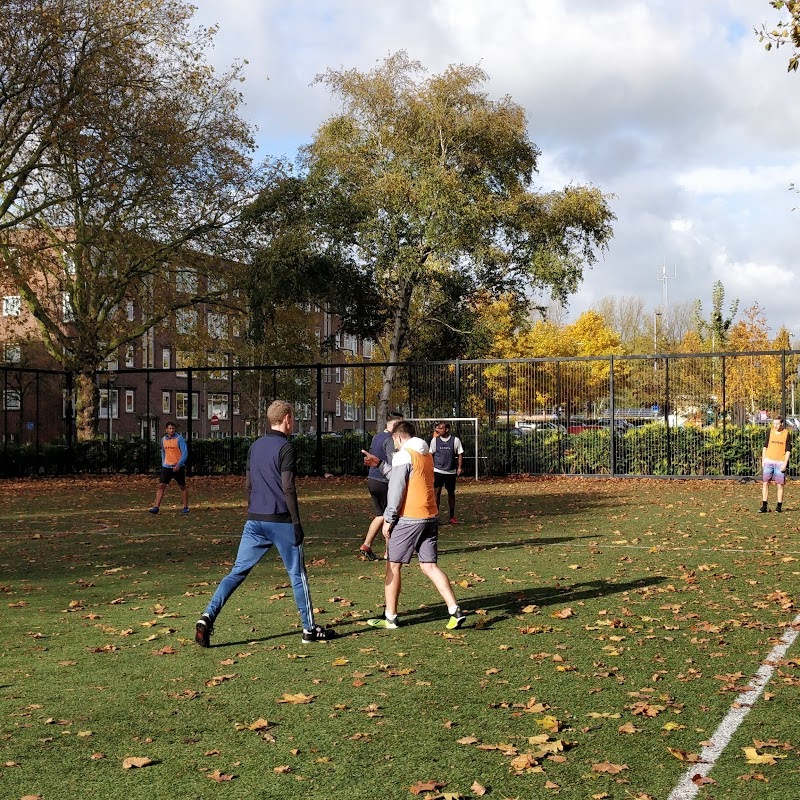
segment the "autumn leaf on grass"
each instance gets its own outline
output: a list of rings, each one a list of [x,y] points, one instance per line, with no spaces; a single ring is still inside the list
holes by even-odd
[[[409,791],[414,795],[418,795],[424,792],[435,791],[445,787],[446,783],[430,780],[432,781],[421,781],[416,783],[409,787]]]
[[[552,613],[550,616],[554,618],[561,619],[567,619],[575,615],[571,607],[568,607]]]
[[[271,723],[267,720],[263,718],[259,718],[246,727],[252,731],[257,731],[266,730],[273,727],[273,723]]]
[[[539,765],[537,760],[529,753],[519,755],[510,762],[509,768],[517,774],[530,773],[544,773],[544,770]]]
[[[237,673],[215,676],[204,683],[208,687],[212,687],[220,685],[222,683],[237,677]]]
[[[547,704],[538,701],[536,697],[531,697],[525,705],[524,710],[527,713],[540,713],[544,712],[548,708]]]
[[[233,780],[235,776],[232,774],[223,774],[218,768],[211,773],[207,777],[211,780],[219,783]]]
[[[632,715],[642,715],[648,717],[655,717],[660,713],[665,710],[666,706],[653,705],[643,702],[639,702],[630,707]]]
[[[699,754],[693,753],[683,750],[669,747],[668,750],[675,758],[681,761],[692,763],[697,763],[701,761]]]
[[[472,736],[466,736],[457,740],[457,743],[463,745],[469,745],[479,743],[480,739],[476,737]]]
[[[755,747],[744,747],[743,751],[746,757],[746,763],[751,764],[760,764],[773,765],[777,763],[776,759],[781,758],[786,758],[786,755],[774,754],[760,754]]]
[[[545,730],[553,732],[558,732],[561,724],[559,720],[551,715],[548,715],[535,720],[536,725]]]
[[[343,657],[339,657],[332,661],[332,666],[344,666],[349,663],[349,659]]]
[[[618,732],[625,734],[635,734],[641,731],[637,728],[631,723],[629,722],[625,724],[618,727]]]
[[[127,770],[128,769],[145,767],[154,763],[149,757],[126,757],[122,763],[122,768]]]
[[[159,656],[176,654],[178,652],[171,646],[168,645],[159,650],[152,651],[154,655]]]
[[[717,783],[714,779],[707,776],[704,776],[697,772],[691,779],[694,784],[700,787],[707,785],[713,785]]]
[[[592,765],[592,771],[611,774],[617,774],[630,768],[626,765],[621,765],[608,762],[601,762]]]
[[[277,703],[296,704],[307,704],[312,702],[316,696],[312,695],[306,695],[302,693],[293,694],[289,693],[284,693],[282,697],[276,700]]]
[[[281,765],[273,768],[273,772],[279,774],[283,774],[291,772],[292,770],[291,766],[287,765]]]

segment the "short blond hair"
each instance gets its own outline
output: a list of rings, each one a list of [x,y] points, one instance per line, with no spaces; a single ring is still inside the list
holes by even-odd
[[[267,418],[270,425],[277,425],[281,423],[287,414],[293,416],[293,407],[289,402],[282,400],[274,400],[267,409]]]

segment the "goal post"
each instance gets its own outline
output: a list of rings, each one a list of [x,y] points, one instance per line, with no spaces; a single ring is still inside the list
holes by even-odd
[[[451,423],[451,434],[457,435],[453,430],[453,423],[459,423],[468,424],[472,427],[474,434],[474,477],[476,481],[479,480],[479,418],[475,417],[457,417],[415,418],[407,417],[404,420],[414,424],[417,429],[417,435],[424,439],[428,437],[422,436],[417,423],[430,423],[435,424],[443,422]]]

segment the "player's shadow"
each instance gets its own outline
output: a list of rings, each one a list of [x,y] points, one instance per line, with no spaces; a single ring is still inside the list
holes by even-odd
[[[476,617],[470,616],[467,621],[467,625],[482,629],[488,629],[498,622],[521,614],[524,607],[534,605],[540,608],[567,603],[573,603],[647,588],[661,583],[667,580],[667,576],[651,576],[619,583],[602,580],[578,583],[562,587],[544,586],[523,588],[497,594],[478,595],[460,600],[461,609],[473,615],[478,610],[485,612]],[[440,608],[434,609],[423,608],[402,613],[402,624],[419,624],[441,620],[442,613]],[[480,624],[476,626],[476,620],[480,620]]]
[[[522,547],[539,547],[549,545],[561,544],[582,539],[594,539],[598,537],[586,536],[545,537],[531,538],[523,538],[519,537],[511,541],[495,543],[481,543],[459,547],[455,546],[442,548],[440,537],[438,551],[439,555],[479,552]]]

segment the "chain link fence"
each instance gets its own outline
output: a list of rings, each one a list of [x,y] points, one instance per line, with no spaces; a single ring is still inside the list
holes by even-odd
[[[769,420],[779,415],[800,430],[795,401],[800,350],[763,352],[435,362],[397,364],[388,408],[414,418],[479,418],[478,439],[470,422],[452,425],[466,447],[465,474],[487,476],[552,474],[685,477],[755,477]],[[250,442],[265,431],[267,406],[276,398],[288,400],[296,409],[295,441],[300,474],[365,474],[360,451],[383,425],[376,416],[386,363],[354,363],[245,367],[129,370],[96,373],[94,380],[98,409],[96,434],[87,439],[75,427],[76,380],[68,373],[0,366],[1,476],[81,473],[148,473],[159,467],[159,440],[167,421],[173,421],[190,444],[190,471],[195,474],[242,474]]]

